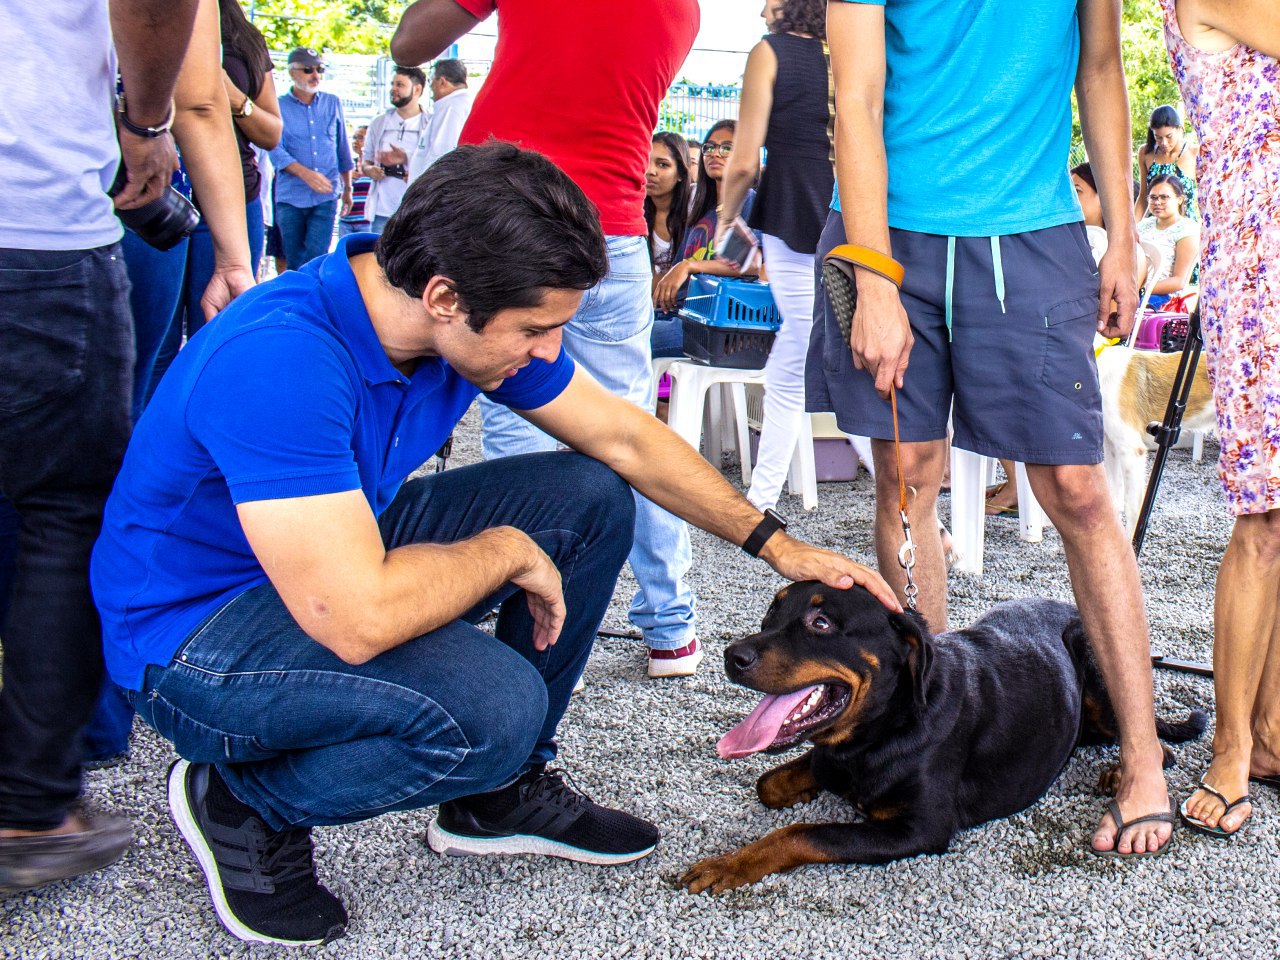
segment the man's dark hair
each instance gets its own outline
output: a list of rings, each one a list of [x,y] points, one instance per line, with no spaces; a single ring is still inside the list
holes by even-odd
[[[608,269],[608,253],[597,210],[577,185],[543,155],[494,140],[484,145],[463,145],[438,159],[410,186],[376,244],[376,258],[391,285],[418,300],[433,277],[442,276],[457,295],[470,327],[478,332],[502,309],[536,307],[551,289],[589,290],[602,280]]]
[[[403,66],[397,65],[394,72],[396,74],[405,76],[410,79],[411,84],[419,86],[425,90],[427,85],[427,80],[425,72],[421,68],[414,66]]]
[[[791,33],[804,34],[821,39],[826,39],[826,0],[782,0],[777,18],[769,27],[771,33]]]
[[[460,59],[442,59],[435,62],[433,71],[435,76],[442,78],[452,84],[467,86],[467,69]]]

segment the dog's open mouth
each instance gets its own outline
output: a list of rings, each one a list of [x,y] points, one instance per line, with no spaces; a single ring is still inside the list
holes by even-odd
[[[735,759],[765,750],[776,751],[785,749],[803,740],[816,729],[837,717],[849,703],[851,689],[843,684],[831,682],[806,687],[791,693],[766,695],[749,716],[721,739],[717,746],[717,753],[724,759]]]

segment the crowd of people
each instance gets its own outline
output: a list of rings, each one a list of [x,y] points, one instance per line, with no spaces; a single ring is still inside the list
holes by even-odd
[[[697,1],[415,0],[394,32],[390,109],[351,131],[314,48],[288,54],[289,90],[277,98],[268,48],[235,0],[77,0],[0,14],[15,48],[3,66],[6,181],[29,202],[0,213],[0,508],[0,643],[0,895],[107,867],[133,842],[124,810],[90,816],[79,809],[82,769],[125,752],[134,711],[175,747],[167,800],[228,931],[247,941],[313,945],[343,935],[350,918],[314,872],[311,829],[438,805],[426,842],[440,854],[534,853],[605,865],[643,858],[659,843],[658,825],[585,797],[557,767],[557,730],[626,561],[639,586],[630,608],[650,678],[690,676],[702,659],[688,522],[743,548],[786,578],[868,590],[890,610],[902,610],[900,481],[910,489],[920,613],[933,631],[948,627],[945,550],[936,515],[948,443],[1020,462],[1062,539],[1073,591],[1119,720],[1119,796],[1089,842],[1094,853],[1121,858],[1165,853],[1176,819],[1161,770],[1145,613],[1137,566],[1106,489],[1093,335],[1126,335],[1139,303],[1139,237],[1161,252],[1152,302],[1197,281],[1222,445],[1219,471],[1235,525],[1218,578],[1214,661],[1218,719],[1211,768],[1178,810],[1188,828],[1229,838],[1250,816],[1249,782],[1280,785],[1280,533],[1280,403],[1274,389],[1280,106],[1280,28],[1269,0],[1202,1],[1193,17],[1163,0],[1168,46],[1199,148],[1172,107],[1155,111],[1133,190],[1118,10],[1105,0],[998,0],[990,16],[888,0],[766,0],[766,35],[747,58],[740,114],[695,139],[655,130],[661,102],[700,29]],[[690,278],[743,276],[743,265],[717,256],[730,230],[759,240],[746,274],[767,277],[782,320],[768,360],[759,465],[744,496],[656,418],[652,357],[679,355]],[[847,434],[872,438],[877,570],[791,537],[775,508],[805,414],[829,409]],[[436,452],[474,401],[481,407],[483,463],[407,479]],[[473,98],[464,65],[440,53],[495,12],[502,38],[488,78]],[[852,244],[857,308],[843,326],[820,279],[823,256]],[[59,123],[48,124],[43,84],[48,62],[79,64]],[[576,74],[549,105],[540,77],[552,46]],[[1066,172],[1074,87],[1091,162]],[[281,275],[255,284],[265,244]],[[1094,264],[1086,226],[1107,239]]]

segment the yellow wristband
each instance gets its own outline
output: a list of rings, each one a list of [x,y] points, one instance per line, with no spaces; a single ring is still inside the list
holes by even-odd
[[[892,257],[870,248],[849,244],[843,244],[832,249],[824,259],[833,259],[845,261],[856,267],[868,270],[889,280],[900,288],[904,278],[904,267]]]

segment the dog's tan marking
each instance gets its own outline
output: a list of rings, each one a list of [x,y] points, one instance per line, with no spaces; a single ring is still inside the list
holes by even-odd
[[[861,658],[870,666],[874,669],[878,670],[881,664],[879,658],[874,654],[869,651],[860,651]]]
[[[780,809],[811,801],[817,796],[820,790],[812,771],[812,750],[802,756],[776,767],[760,776],[756,784],[757,794],[763,805],[771,809]]]
[[[866,818],[872,821],[881,822],[895,819],[901,816],[905,811],[901,806],[895,805],[886,805],[869,808],[865,812]]]
[[[825,602],[825,596],[821,594],[814,594],[810,599],[809,603],[813,606],[818,606]]]
[[[835,862],[833,857],[819,848],[812,840],[813,825],[795,824],[775,831],[733,853],[703,860],[692,867],[681,877],[680,884],[696,894],[708,890],[717,894],[746,884],[753,883],[772,873],[788,871],[807,864]]]
[[[785,586],[776,592],[775,597],[777,600],[781,600],[785,599],[789,592],[790,588],[789,586]]]

